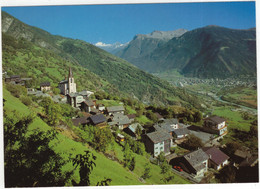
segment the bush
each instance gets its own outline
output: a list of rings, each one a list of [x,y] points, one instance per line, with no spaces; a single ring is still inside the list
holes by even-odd
[[[20,96],[20,98],[19,98],[22,102],[24,104],[27,106],[31,105],[32,104],[32,100],[31,97],[27,96]]]
[[[27,91],[25,87],[18,85],[14,85],[9,83],[7,84],[6,85],[6,89],[14,96],[18,98],[22,95],[26,95],[27,93]]]

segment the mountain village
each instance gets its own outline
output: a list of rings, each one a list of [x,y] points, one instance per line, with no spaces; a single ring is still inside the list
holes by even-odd
[[[56,103],[67,103],[76,109],[81,111],[84,116],[80,117],[72,117],[71,120],[75,126],[82,126],[87,127],[91,125],[101,128],[110,128],[112,133],[115,131],[111,127],[117,127],[120,131],[116,137],[116,142],[122,145],[125,141],[125,135],[129,135],[133,140],[137,140],[144,143],[146,151],[151,155],[150,160],[155,162],[160,154],[165,156],[166,160],[171,166],[174,173],[186,178],[195,183],[199,183],[206,177],[212,177],[214,172],[220,170],[231,162],[239,169],[243,169],[243,167],[253,167],[258,161],[258,156],[250,153],[249,149],[245,147],[235,151],[234,156],[230,157],[220,150],[223,146],[219,142],[228,132],[228,125],[225,119],[217,116],[213,116],[204,118],[202,127],[180,123],[178,118],[166,119],[158,113],[155,113],[159,121],[147,130],[143,129],[146,127],[135,120],[136,114],[126,115],[124,104],[117,106],[111,106],[105,107],[104,104],[98,104],[96,99],[91,98],[95,93],[86,90],[78,92],[71,68],[69,70],[68,77],[57,84],[61,94],[53,95],[50,83],[46,82],[40,84],[40,91],[32,88],[27,88],[27,94],[35,96],[49,97]],[[204,146],[193,151],[187,150],[181,155],[177,154],[173,149],[178,146],[182,146],[182,144],[187,138],[191,134],[199,138],[203,142]],[[21,85],[26,87],[26,82],[31,80],[31,78],[21,78],[18,75],[10,76],[5,75],[5,82],[15,85]]]

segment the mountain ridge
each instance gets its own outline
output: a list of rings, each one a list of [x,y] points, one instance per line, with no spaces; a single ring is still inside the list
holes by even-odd
[[[154,73],[177,69],[182,74],[189,77],[212,78],[225,78],[240,75],[256,75],[256,36],[254,28],[242,30],[240,29],[231,29],[212,25],[211,25],[186,32],[179,37],[176,37],[150,51],[143,52],[144,56],[138,56],[126,54],[121,54],[120,57],[126,59],[138,67],[146,71]]]
[[[177,104],[200,107],[200,104],[195,97],[184,92],[183,90],[169,85],[169,83],[158,78],[139,69],[130,63],[107,52],[97,47],[82,40],[77,40],[64,37],[51,35],[43,30],[24,24],[8,14],[2,12],[2,20],[3,26],[6,22],[6,18],[10,24],[10,19],[15,19],[4,31],[5,34],[15,37],[17,39],[23,39],[27,40],[26,37],[33,43],[54,53],[60,56],[67,61],[71,61],[89,70],[114,86],[123,93],[138,99],[144,103],[162,105],[168,104],[172,105]]]

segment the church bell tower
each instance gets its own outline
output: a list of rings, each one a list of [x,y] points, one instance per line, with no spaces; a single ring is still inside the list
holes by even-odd
[[[68,83],[68,93],[76,93],[76,83],[74,83],[74,77],[73,76],[71,67],[69,68]]]

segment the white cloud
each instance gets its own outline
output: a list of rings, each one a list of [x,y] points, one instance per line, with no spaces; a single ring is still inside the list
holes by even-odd
[[[108,47],[113,46],[111,44],[107,44],[102,42],[98,42],[94,45],[96,46],[103,47]]]

